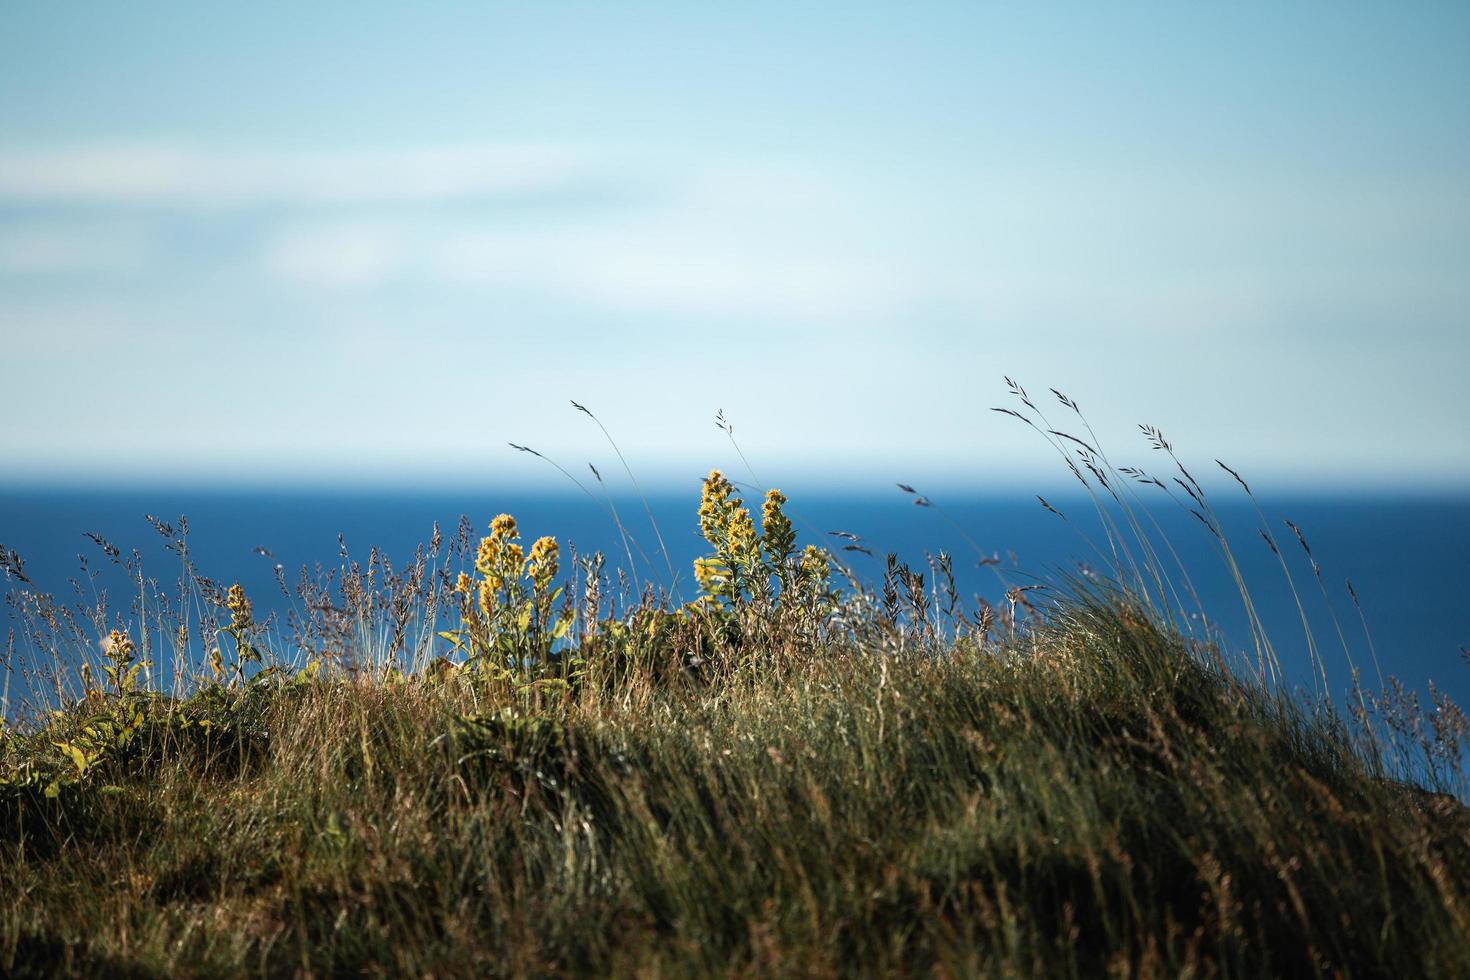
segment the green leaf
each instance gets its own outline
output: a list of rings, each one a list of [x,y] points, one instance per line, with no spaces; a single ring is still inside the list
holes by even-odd
[[[70,743],[53,743],[68,755],[78,770],[78,774],[85,774],[91,761],[86,753],[76,746]]]
[[[302,688],[314,682],[321,668],[321,660],[318,658],[311,661],[297,672],[287,683],[291,688]]]

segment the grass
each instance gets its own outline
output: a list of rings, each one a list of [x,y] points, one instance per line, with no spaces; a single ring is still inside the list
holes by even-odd
[[[1132,573],[1008,594],[1005,606],[964,610],[942,584],[893,562],[879,590],[830,584],[833,557],[800,550],[779,501],[768,497],[759,532],[729,483],[710,479],[699,517],[714,552],[698,568],[701,599],[681,608],[651,589],[626,597],[616,615],[600,556],[556,564],[559,551],[540,542],[526,559],[503,520],[478,549],[465,533],[442,552],[475,565],[461,580],[435,544],[407,569],[352,568],[314,621],[288,634],[256,621],[248,598],[195,575],[171,526],[191,590],[171,603],[144,601],[95,668],[74,672],[79,697],[0,736],[0,975],[398,975],[1470,976],[1470,811],[1464,807],[1463,717],[1446,704],[1425,715],[1406,695],[1363,699],[1347,714],[1283,691],[1269,666],[1232,668],[1210,637],[1190,636],[1166,610],[1159,542],[1134,536]],[[37,649],[100,633],[99,625],[23,589],[16,603]],[[192,679],[159,691],[142,668],[154,650],[208,639]],[[1147,527],[1143,513],[1119,499],[1113,528]]]

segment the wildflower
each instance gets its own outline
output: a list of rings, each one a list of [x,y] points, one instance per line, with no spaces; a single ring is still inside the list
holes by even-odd
[[[477,571],[484,575],[490,574],[498,567],[504,544],[502,539],[493,535],[482,538],[477,554],[475,565]]]
[[[454,587],[454,591],[459,594],[468,595],[473,591],[473,579],[465,572],[461,571],[458,575]]]
[[[118,664],[129,664],[133,659],[136,648],[134,643],[130,638],[127,632],[113,629],[103,644],[104,652],[108,659]]]
[[[501,566],[494,578],[497,588],[504,587],[506,583],[518,577],[522,572],[525,561],[524,550],[520,544],[512,543],[507,545],[503,553]]]
[[[779,489],[773,488],[767,491],[762,510],[762,518],[763,530],[769,533],[776,528],[784,526],[789,527],[791,522],[786,518],[781,509],[788,499]]]
[[[253,609],[251,601],[247,598],[241,585],[237,583],[229,588],[226,596],[225,605],[231,614],[231,628],[237,630],[246,630],[253,624]]]
[[[519,536],[515,519],[510,514],[500,514],[491,521],[489,535],[481,539],[476,561],[477,570],[486,575],[496,568],[507,543],[516,540]]]
[[[772,489],[767,492],[762,509],[762,541],[768,562],[778,569],[783,568],[795,544],[795,533],[791,521],[784,513],[782,507],[788,500],[778,489]]]
[[[730,498],[734,492],[734,486],[717,470],[713,470],[704,481],[699,512],[699,521],[703,537],[718,549],[728,535],[729,523],[733,512],[741,503],[737,500],[732,502]]]
[[[753,559],[757,540],[754,525],[748,510],[736,505],[728,522],[728,547],[730,555],[737,561],[749,562]]]
[[[803,579],[814,586],[824,587],[830,575],[830,558],[824,550],[813,545],[807,545],[800,560],[799,568]]]
[[[520,536],[514,519],[510,514],[500,514],[490,524],[490,535],[481,540],[476,560],[476,569],[484,578],[482,585],[482,606],[484,605],[483,590],[487,585],[492,592],[497,592],[506,586],[507,582],[521,575],[524,558],[524,549],[514,541]]]
[[[481,540],[476,562],[476,569],[483,577],[479,585],[478,596],[479,607],[486,617],[492,617],[500,593],[508,583],[520,575],[524,559],[524,550],[515,540],[519,535],[515,519],[510,514],[500,514],[490,524],[490,535]]]
[[[527,564],[527,573],[532,579],[535,591],[539,594],[545,594],[559,571],[559,548],[555,538],[547,536],[540,538],[533,544]]]

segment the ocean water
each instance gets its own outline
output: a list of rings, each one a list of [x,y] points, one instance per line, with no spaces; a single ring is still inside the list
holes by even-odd
[[[514,513],[526,538],[552,533],[584,553],[601,549],[612,567],[629,566],[621,538],[604,505],[579,494],[529,492],[280,489],[240,492],[205,489],[51,489],[0,489],[0,543],[20,554],[34,587],[73,600],[104,592],[111,608],[126,611],[130,588],[123,574],[84,531],[141,554],[147,574],[165,585],[178,575],[178,562],[145,519],[149,513],[172,523],[187,515],[193,556],[200,572],[221,583],[241,582],[255,601],[259,617],[283,606],[275,565],[292,581],[304,567],[340,567],[344,548],[359,561],[376,545],[397,567],[407,562],[438,521],[448,537],[466,514],[478,535],[497,512]],[[1340,497],[1306,495],[1263,501],[1268,526],[1281,546],[1338,698],[1350,683],[1349,656],[1374,680],[1368,639],[1345,583],[1353,582],[1381,668],[1422,693],[1431,682],[1463,704],[1470,704],[1470,664],[1461,652],[1470,645],[1470,497]],[[912,498],[895,490],[891,495],[860,496],[807,491],[790,504],[803,541],[824,541],[873,584],[880,579],[886,551],[922,568],[926,553],[950,553],[962,596],[1000,600],[997,567],[1014,583],[1046,582],[1076,571],[1107,575],[1110,551],[1091,503],[1082,497],[1051,500],[1067,519],[1046,511],[1032,495],[948,496],[941,507],[915,507]],[[1289,679],[1309,688],[1311,673],[1301,616],[1278,561],[1259,535],[1261,521],[1248,501],[1214,505]],[[1251,647],[1241,599],[1213,538],[1193,516],[1161,497],[1151,508],[1185,571],[1164,554],[1182,593],[1186,575],[1204,610],[1235,653]],[[690,562],[703,551],[695,523],[697,490],[651,496],[648,503],[687,599]],[[634,540],[633,569],[640,581],[668,582],[669,576],[644,504],[634,496],[611,501]],[[10,699],[20,696],[19,670],[33,654],[20,641],[10,667]],[[857,535],[874,555],[838,550],[850,542],[827,533],[835,530]],[[1300,526],[1312,551],[1309,559],[1286,521]],[[83,559],[96,578],[81,575]]]

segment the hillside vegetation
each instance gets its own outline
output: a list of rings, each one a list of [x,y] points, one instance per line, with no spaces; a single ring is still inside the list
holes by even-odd
[[[184,567],[177,593],[151,592],[138,570],[139,598],[127,615],[61,604],[32,588],[13,552],[6,567],[22,581],[11,600],[29,649],[49,653],[60,702],[0,735],[0,975],[161,975],[1116,976],[1470,976],[1470,812],[1463,806],[1465,717],[1446,701],[1424,714],[1404,698],[1358,696],[1346,710],[1284,690],[1264,643],[1238,662],[1171,613],[1156,544],[1134,537],[1136,561],[1111,577],[1006,587],[1002,603],[960,603],[944,555],[924,575],[892,559],[875,589],[847,577],[838,553],[800,544],[783,496],[771,490],[757,518],[718,472],[705,481],[698,522],[711,550],[693,569],[699,597],[680,605],[654,584],[615,583],[600,556],[571,557],[550,537],[524,547],[515,520],[501,514],[483,536],[440,537],[398,570],[379,557],[299,590],[301,617],[259,622],[252,598],[193,572],[184,528],[155,522]],[[1141,522],[1122,497],[1110,535]]]

